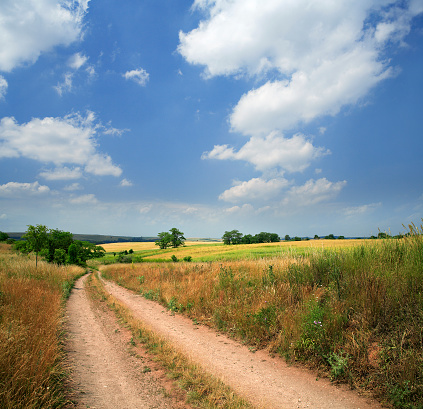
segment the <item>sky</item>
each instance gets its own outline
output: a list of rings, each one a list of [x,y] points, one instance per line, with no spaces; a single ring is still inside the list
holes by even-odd
[[[188,237],[220,238],[225,231],[236,229],[247,235],[264,231],[293,236],[338,235],[357,237],[376,235],[380,231],[398,235],[409,223],[422,224],[423,208],[423,0],[143,0],[1,0],[0,5],[0,231],[25,232],[28,225],[40,224],[74,233],[149,236],[177,227]]]

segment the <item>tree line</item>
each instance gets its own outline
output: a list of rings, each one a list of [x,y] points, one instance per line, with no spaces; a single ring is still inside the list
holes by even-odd
[[[59,264],[73,264],[85,266],[88,259],[103,257],[106,251],[103,248],[87,241],[74,240],[72,233],[63,231],[58,229],[50,229],[44,225],[27,225],[28,228],[22,239],[13,243],[13,247],[17,250],[26,254],[34,252],[36,256],[36,266],[38,263],[38,258],[41,257],[48,262]]]
[[[262,232],[254,235],[248,234],[245,235],[237,230],[233,230],[231,231],[225,231],[222,237],[223,243],[227,245],[262,243],[279,242],[280,238],[278,234],[274,233]]]

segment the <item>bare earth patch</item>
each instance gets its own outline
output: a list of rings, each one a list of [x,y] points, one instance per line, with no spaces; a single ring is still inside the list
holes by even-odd
[[[323,379],[317,380],[315,373],[299,368],[288,366],[282,359],[270,357],[265,351],[252,352],[246,347],[230,339],[203,326],[194,325],[192,321],[179,315],[172,314],[156,303],[148,300],[111,282],[105,282],[106,290],[129,307],[133,315],[154,331],[168,340],[182,353],[230,386],[237,393],[249,401],[258,408],[275,409],[309,408],[318,409],[376,409],[381,407],[378,403],[361,396],[345,387],[338,387]],[[75,373],[75,380],[83,393],[78,393],[77,400],[82,404],[94,408],[164,408],[177,407],[175,401],[171,402],[160,391],[160,386],[142,373],[142,365],[133,358],[128,357],[125,345],[114,344],[113,336],[104,335],[108,324],[99,322],[99,318],[91,309],[83,288],[83,282],[79,281],[69,301],[68,309],[70,333],[70,354]]]

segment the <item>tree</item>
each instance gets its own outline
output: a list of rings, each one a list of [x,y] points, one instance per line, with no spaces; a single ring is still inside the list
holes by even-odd
[[[243,234],[241,233],[237,230],[234,230],[230,231],[225,231],[225,232],[222,237],[224,244],[230,245],[231,244],[240,244],[242,241]]]
[[[184,233],[180,231],[176,228],[172,228],[171,230],[170,228],[171,239],[171,243],[173,248],[176,248],[184,245],[185,241]]]
[[[289,235],[287,235],[289,234],[285,235],[285,239],[284,237],[285,241],[290,241],[291,239]]]
[[[38,264],[38,253],[44,248],[46,243],[48,239],[47,233],[48,229],[45,225],[38,225],[36,226],[28,225],[28,230],[23,236],[28,242],[29,247],[30,251],[34,251],[36,254],[36,268]]]
[[[168,232],[160,232],[162,233],[158,233],[159,240],[155,241],[155,245],[157,245],[161,248],[159,249],[165,249],[168,247],[170,247],[172,238],[170,233]]]
[[[314,234],[314,239],[317,240],[321,238],[316,234],[315,236]]]
[[[1,231],[0,232],[0,242],[5,241],[9,238],[8,234]]]

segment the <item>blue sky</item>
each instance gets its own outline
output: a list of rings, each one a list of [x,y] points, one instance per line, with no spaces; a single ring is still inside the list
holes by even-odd
[[[129,0],[124,2],[113,0],[1,0],[0,7],[0,225],[1,231],[25,231],[28,224],[41,224],[75,233],[151,236],[176,226],[188,237],[221,237],[225,230],[237,229],[247,235],[265,231],[302,236],[326,235],[367,236],[383,231],[404,232],[403,224],[420,223],[423,215],[423,74],[423,1],[363,0],[348,1],[274,0]]]

